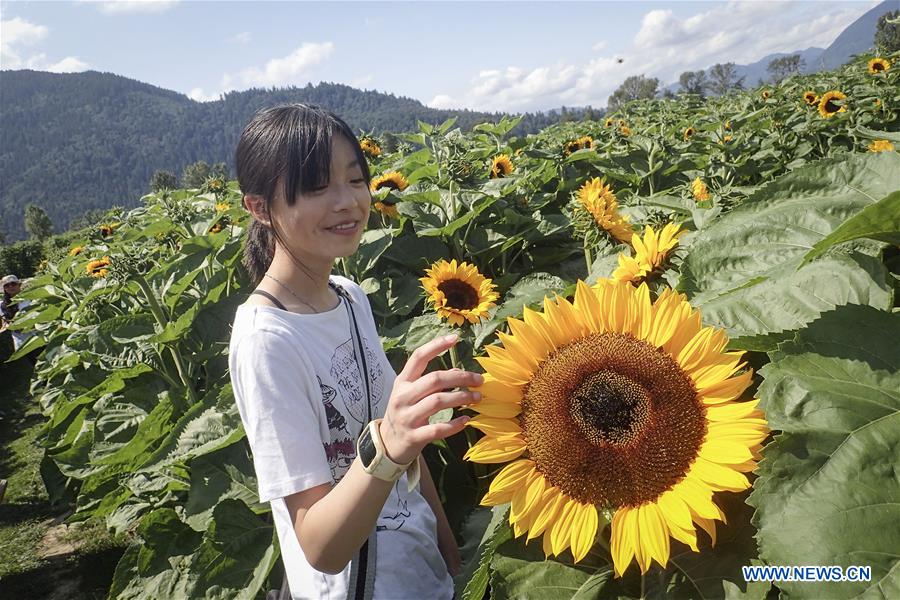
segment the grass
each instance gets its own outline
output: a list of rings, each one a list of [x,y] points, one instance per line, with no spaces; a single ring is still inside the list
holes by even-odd
[[[88,522],[66,527],[60,527],[69,511],[67,506],[52,506],[40,473],[43,451],[38,442],[44,420],[38,405],[30,396],[29,391],[32,370],[29,360],[23,359],[12,363],[0,362],[0,380],[3,384],[0,394],[0,479],[8,479],[8,485],[0,510],[0,596],[23,600],[81,598],[90,600],[106,598],[115,568],[127,544],[126,539],[110,535],[102,522]],[[8,333],[0,334],[0,361],[4,361],[11,351]]]

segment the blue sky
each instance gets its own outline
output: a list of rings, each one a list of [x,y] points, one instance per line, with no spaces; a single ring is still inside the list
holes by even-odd
[[[770,53],[828,46],[846,26],[877,4],[879,0],[696,2],[352,2],[100,1],[0,1],[0,68],[65,72],[91,70],[111,72],[189,95],[198,101],[213,100],[225,91],[330,81],[414,98],[434,107],[518,112],[567,106],[605,106],[608,95],[629,75],[644,74],[672,83],[682,71],[706,68],[717,62],[750,63]]]

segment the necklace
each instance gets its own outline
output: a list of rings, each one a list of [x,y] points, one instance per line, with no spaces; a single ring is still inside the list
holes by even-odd
[[[264,274],[264,275],[275,281],[291,294],[294,297],[303,304],[307,306],[312,309],[314,313],[318,314],[320,311],[314,306],[301,298],[296,294],[287,286],[282,282],[276,278],[267,273]]]

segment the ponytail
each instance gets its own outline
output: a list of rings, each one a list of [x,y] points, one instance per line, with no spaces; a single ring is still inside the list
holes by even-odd
[[[275,251],[275,237],[269,228],[253,218],[248,229],[245,244],[243,263],[249,273],[251,281],[254,286],[258,285],[271,264]]]

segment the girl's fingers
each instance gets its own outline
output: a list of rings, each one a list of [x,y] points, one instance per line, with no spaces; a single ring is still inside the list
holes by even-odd
[[[401,379],[407,381],[413,381],[419,378],[425,370],[429,362],[441,354],[452,346],[458,341],[458,337],[455,333],[454,334],[434,339],[424,344],[413,351],[400,374],[397,375],[397,379]]]
[[[462,431],[466,424],[470,420],[470,416],[461,416],[444,423],[438,423],[426,425],[417,429],[416,434],[420,441],[426,444],[439,439],[444,439]]]
[[[411,408],[415,412],[417,420],[421,422],[427,421],[430,416],[446,408],[454,408],[479,402],[481,398],[480,392],[466,391],[457,391],[455,392],[441,392],[429,395]]]
[[[473,387],[480,386],[483,382],[483,376],[477,373],[455,369],[453,370],[433,371],[407,384],[404,391],[404,396],[413,399],[410,403],[415,404],[431,394],[445,390],[462,387]]]

